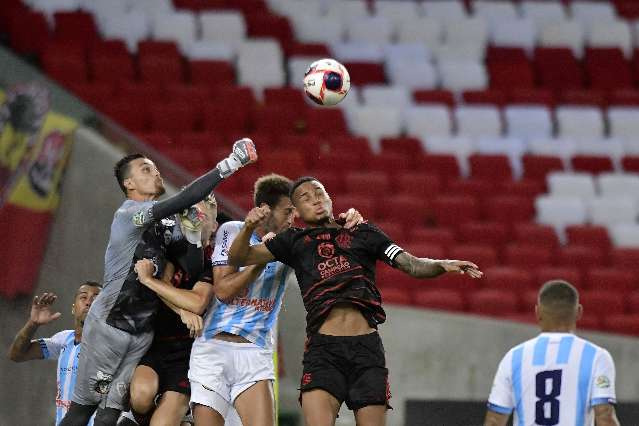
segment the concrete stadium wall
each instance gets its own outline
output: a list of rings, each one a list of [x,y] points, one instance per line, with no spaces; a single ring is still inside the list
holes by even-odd
[[[536,335],[538,330],[532,326],[478,317],[417,309],[389,305],[385,307],[388,321],[380,327],[387,357],[392,395],[391,404],[395,409],[388,414],[388,426],[404,426],[404,412],[406,400],[427,400],[432,399],[481,401],[488,397],[497,365],[508,349]],[[291,285],[287,290],[285,304],[280,319],[279,327],[282,346],[284,350],[283,359],[286,375],[282,380],[281,407],[286,410],[293,410],[298,408],[296,387],[301,376],[301,358],[305,334],[303,329],[304,315],[299,289]],[[582,336],[608,349],[615,360],[617,369],[617,395],[621,402],[639,402],[639,339],[599,333],[578,333]],[[352,414],[343,408],[337,423],[343,426],[354,425]]]

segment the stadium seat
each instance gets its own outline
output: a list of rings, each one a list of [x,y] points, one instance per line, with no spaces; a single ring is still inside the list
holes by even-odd
[[[556,260],[558,265],[581,267],[584,265],[601,265],[607,262],[607,255],[598,248],[584,245],[567,245],[560,248],[558,251]]]
[[[566,196],[588,198],[593,198],[596,194],[594,178],[590,174],[584,173],[553,172],[547,176],[547,180],[550,194],[554,196]]]
[[[471,196],[451,195],[442,195],[435,198],[432,202],[432,206],[434,219],[438,226],[457,226],[463,222],[477,220],[479,217],[479,211],[478,204],[475,198]]]
[[[189,103],[175,101],[168,103],[154,104],[149,107],[150,117],[150,126],[151,130],[175,135],[196,130],[199,120],[199,115],[193,105]]]
[[[465,311],[465,304],[462,296],[459,291],[442,289],[417,288],[414,292],[413,299],[413,304],[421,308],[450,311]]]
[[[612,107],[608,109],[607,116],[610,128],[610,135],[614,137],[625,139],[637,139],[637,135],[639,134],[639,108],[627,107]]]
[[[196,17],[194,13],[189,11],[181,11],[168,14],[159,13],[152,16],[151,31],[154,39],[161,40],[172,40],[177,43],[182,53],[186,53],[191,44],[196,40],[197,33],[196,24]]]
[[[504,259],[506,265],[516,266],[528,268],[538,266],[550,265],[554,259],[554,253],[543,246],[530,244],[526,242],[520,243],[512,243],[506,246]]]
[[[534,288],[533,279],[532,275],[528,272],[512,266],[494,266],[483,270],[485,275],[483,279],[485,288],[510,291],[523,291],[529,289]]]
[[[573,20],[566,20],[561,22],[549,23],[540,29],[539,40],[539,46],[557,48],[569,48],[576,57],[581,57],[583,52],[584,38],[584,30],[581,23]]]
[[[50,77],[65,85],[72,83],[88,83],[89,71],[85,57],[87,52],[82,45],[70,45],[63,42],[57,43],[50,43],[45,47],[41,56],[42,67]]]
[[[381,16],[353,16],[351,15],[347,21],[346,30],[347,39],[351,42],[360,42],[367,43],[386,44],[390,42],[393,30],[392,24],[388,18]]]
[[[615,224],[608,227],[610,235],[614,245],[617,247],[632,248],[639,248],[639,224],[634,223],[630,224]]]
[[[534,0],[525,0],[521,2],[521,10],[523,16],[533,20],[536,24],[538,28],[542,28],[545,24],[560,22],[566,20],[567,16],[565,8],[563,3],[549,2],[541,2]]]
[[[525,154],[522,158],[523,170],[523,176],[528,179],[534,179],[546,182],[546,177],[552,172],[564,170],[564,166],[560,157],[554,156]]]
[[[619,248],[613,248],[610,253],[611,266],[619,268],[624,269],[633,269],[638,264],[639,260],[639,248],[626,247],[626,248],[621,247]]]
[[[549,251],[552,251],[558,248],[560,243],[556,232],[551,226],[539,224],[532,222],[522,222],[514,225],[513,229],[514,233],[515,241],[521,244],[534,245],[540,246]]]
[[[624,171],[628,172],[632,172],[639,173],[639,156],[624,156],[622,159],[622,166]]]
[[[125,39],[129,52],[136,52],[140,41],[147,39],[151,33],[150,21],[147,14],[138,10],[132,10],[127,12],[123,11],[115,14],[108,13],[105,17],[104,22],[101,26],[102,30],[104,36],[110,38],[118,38]],[[110,3],[108,2],[98,2],[101,3]]]
[[[611,197],[618,196],[628,196],[637,198],[635,194],[639,194],[639,175],[632,173],[603,173],[596,177],[597,186],[602,196],[607,196]]]
[[[128,81],[133,81],[135,77],[135,68],[133,60],[128,51],[126,45],[123,40],[115,39],[116,40],[101,41],[94,43],[89,51],[89,64],[91,77],[93,81],[108,83],[116,83]]]
[[[230,63],[222,61],[205,59],[190,60],[188,64],[189,78],[192,85],[206,85],[210,87],[223,86],[229,86],[235,84],[235,71]],[[215,74],[215,78],[210,77]]]
[[[417,288],[421,285],[420,281],[399,270],[384,264],[379,266],[376,271],[376,281],[383,292],[383,288],[395,288],[407,292],[408,294],[412,294],[413,290]]]
[[[633,78],[630,64],[624,57],[624,53],[618,48],[590,48],[586,50],[584,63],[591,89],[592,88],[609,90],[614,89],[629,88],[633,88]]]
[[[580,267],[570,266],[541,266],[536,268],[534,272],[535,278],[534,287],[539,288],[545,283],[552,280],[563,280],[568,282],[575,286],[578,290],[583,288],[583,277]]]
[[[598,248],[605,253],[609,251],[611,247],[611,241],[609,237],[607,229],[603,226],[591,225],[572,225],[565,228],[568,243],[571,244],[582,245],[586,245]]]
[[[239,84],[251,87],[255,90],[260,91],[265,87],[278,86],[284,86],[286,79],[286,74],[283,65],[283,52],[278,42],[274,39],[251,39],[251,41],[245,41],[239,45],[236,65],[237,67],[237,79]]]
[[[636,223],[639,212],[639,206],[635,198],[627,196],[609,196],[607,197],[596,197],[587,201],[587,205],[589,220],[592,224],[601,225],[630,224]]]
[[[397,288],[393,287],[384,286],[380,286],[380,290],[382,301],[385,304],[410,305],[414,304],[414,297],[409,292],[404,289]]]
[[[455,101],[453,93],[447,90],[415,90],[413,93],[413,100],[418,104],[440,104],[445,105],[451,108],[455,105]]]
[[[306,117],[307,133],[327,137],[342,135],[346,135],[348,132],[346,122],[342,111],[338,109],[330,109],[312,108],[307,111]]]
[[[87,103],[98,109],[102,109],[103,106],[107,104],[113,99],[115,90],[113,85],[104,83],[96,83],[94,84],[82,83],[73,84],[68,87],[73,91],[73,93]]]
[[[553,125],[550,108],[542,106],[530,106],[512,105],[504,108],[504,114],[507,134],[512,137],[517,137],[527,139],[535,137],[551,137],[553,133]]]
[[[118,87],[116,94],[120,100],[132,100],[138,102],[144,102],[154,104],[159,103],[163,101],[163,94],[161,86],[154,82],[143,83],[127,82],[123,82]]]
[[[469,294],[468,299],[469,313],[501,317],[509,315],[518,312],[518,302],[517,297],[513,292],[501,290],[485,289]]]
[[[230,109],[216,102],[216,103],[206,105],[203,110],[202,117],[203,129],[207,131],[220,132],[246,132],[249,127],[251,117],[247,115],[245,110],[239,109]]]
[[[448,258],[448,253],[446,249],[442,245],[429,243],[425,242],[406,242],[401,246],[404,250],[413,255],[419,257],[425,257],[433,259],[444,259]],[[388,235],[392,237],[392,234],[386,234]]]
[[[580,140],[591,140],[602,139],[604,136],[604,123],[601,109],[592,107],[581,107],[561,106],[556,109],[557,126],[557,133],[559,137],[572,137]]]
[[[460,179],[449,180],[447,184],[447,193],[459,195],[466,195],[471,196],[478,200],[482,200],[490,196],[496,192],[497,186],[495,182],[485,179],[464,178]]]
[[[399,3],[392,0],[379,0],[374,3],[375,14],[378,16],[382,16],[388,19],[395,24],[402,24],[407,21],[414,19],[420,16],[420,11],[418,3],[412,2]]]
[[[482,217],[490,221],[495,221],[509,225],[521,222],[527,222],[532,220],[534,216],[534,207],[532,197],[517,196],[509,195],[495,195],[483,200],[481,204],[482,208]]]
[[[381,193],[388,193],[390,186],[389,179],[385,173],[377,171],[352,171],[345,174],[345,181],[346,191],[352,194],[358,194],[365,195],[370,192],[371,188],[374,188]]]
[[[625,310],[624,295],[607,291],[591,290],[587,290],[580,292],[580,302],[584,308],[584,315],[608,316],[618,314],[623,314]]]
[[[297,19],[293,19],[294,32],[297,39],[302,42],[309,43],[322,43],[329,44],[342,42],[345,34],[345,22],[330,17],[306,15]]]
[[[592,290],[600,290],[623,294],[628,293],[638,288],[639,281],[636,273],[628,270],[619,270],[615,268],[596,267],[588,269],[585,275],[585,287]]]
[[[476,244],[473,242],[468,244],[458,244],[450,247],[449,252],[449,257],[453,259],[464,260],[470,261],[476,264],[481,268],[486,268],[497,265],[498,261],[498,253],[493,246],[486,244]]]
[[[610,2],[597,2],[578,0],[570,3],[570,8],[571,16],[577,21],[585,25],[591,25],[597,22],[607,23],[610,24],[614,22],[616,14],[613,4]]]
[[[497,137],[501,134],[502,128],[499,111],[496,107],[480,106],[459,106],[454,110],[457,127],[457,131],[459,135],[473,137],[490,136]]]
[[[491,27],[491,41],[493,45],[504,47],[516,47],[523,48],[528,52],[532,52],[536,42],[537,34],[535,23],[532,19],[512,16],[504,19],[500,17],[493,22]]]
[[[398,136],[401,132],[401,113],[399,108],[376,105],[377,106],[366,106],[355,109],[349,112],[349,124],[352,132],[357,135],[367,137],[371,141],[371,145],[375,151],[379,150],[379,138]]]
[[[508,92],[508,103],[517,106],[522,106],[526,105],[535,106],[545,106],[549,108],[553,107],[556,102],[554,92],[548,89],[542,89],[536,88],[532,89],[526,88],[515,88]]]
[[[426,153],[422,158],[422,169],[430,172],[437,173],[442,179],[446,180],[460,177],[460,168],[456,158],[452,155],[444,154]]]
[[[639,311],[639,292],[636,288],[631,292],[629,293],[626,298],[627,304],[627,308],[628,312],[633,313],[635,313]]]
[[[439,71],[441,78],[441,84],[443,88],[456,92],[467,90],[482,90],[488,88],[488,75],[484,64],[478,61],[470,60],[463,61],[455,60],[444,61],[440,60],[438,63]]]
[[[459,0],[451,0],[453,1],[437,2],[426,2],[421,5],[426,16],[441,20],[446,20],[463,18],[467,16],[467,12],[463,2]]]
[[[272,38],[278,40],[283,46],[291,43],[294,38],[292,27],[287,17],[270,14],[261,14],[253,13],[245,16],[245,20],[247,25],[247,30],[249,37],[257,39],[260,38]]]
[[[344,194],[334,200],[333,201],[333,208],[334,212],[346,212],[349,208],[354,207],[366,218],[373,221],[378,218],[376,207],[376,200],[372,199],[369,196]]]
[[[150,82],[162,84],[184,82],[184,72],[183,63],[175,43],[167,41],[143,41],[138,44],[138,64],[141,81]]]
[[[227,10],[222,11],[201,11],[198,15],[201,31],[201,39],[226,43],[235,46],[242,42],[246,37],[247,30],[245,21],[243,16],[239,11]]]
[[[104,106],[103,111],[104,113],[123,127],[130,131],[137,132],[145,132],[148,128],[148,112],[143,102],[131,99],[118,99],[111,102]]]
[[[487,155],[473,154],[468,159],[472,178],[483,179],[493,181],[511,180],[513,176],[508,157],[504,155]]]
[[[407,135],[422,137],[428,138],[432,136],[449,137],[452,131],[452,123],[449,109],[445,106],[441,105],[418,105],[407,108],[403,112],[403,117],[404,127]]]
[[[564,90],[568,88],[579,88],[583,87],[584,81],[583,71],[572,51],[568,48],[564,47],[536,47],[534,57],[534,64],[542,87],[554,90]]]
[[[386,83],[386,78],[383,65],[372,62],[347,62],[349,61],[343,63],[348,70],[352,81],[357,81],[359,85]]]
[[[466,244],[483,244],[490,245],[494,247],[498,247],[505,243],[509,238],[507,226],[502,223],[496,222],[466,222],[457,227],[458,233],[458,240]]]
[[[401,25],[397,25],[396,32],[397,41],[402,43],[407,42],[413,42],[420,43],[426,46],[434,46],[440,44],[442,40],[443,30],[443,26],[441,21],[435,18],[429,17],[420,17],[416,15],[409,20],[401,22]],[[389,1],[395,6],[400,6],[404,4],[418,4],[411,2],[406,2],[398,3],[394,1]]]
[[[503,106],[506,102],[506,95],[504,91],[496,89],[491,89],[487,90],[470,90],[462,92],[462,99],[465,104],[474,105],[494,105]]]
[[[608,106],[607,91],[596,89],[567,89],[567,90],[560,92],[558,96],[558,103],[563,105],[582,106],[604,108]]]
[[[639,336],[639,314],[633,313],[627,314],[607,315],[602,318],[603,325],[606,331],[635,336]]]
[[[411,89],[432,89],[437,87],[440,77],[436,68],[431,63],[424,61],[419,62],[409,61],[398,61],[387,62],[386,67],[386,71],[389,82],[395,85]]]
[[[387,220],[393,220],[403,223],[406,229],[425,226],[430,212],[429,203],[424,200],[411,195],[394,195],[383,198],[385,199],[379,202],[377,208],[378,216]]]
[[[361,97],[365,105],[369,106],[382,105],[387,105],[403,109],[407,107],[411,104],[410,93],[406,87],[385,85],[367,85],[362,88],[360,92]]]
[[[581,224],[586,223],[587,217],[587,210],[583,200],[575,196],[552,196],[540,196],[535,201],[535,206],[537,214],[537,221],[540,223],[554,226],[560,228],[570,225]]]
[[[191,106],[200,111],[207,102],[211,102],[213,100],[211,87],[203,85],[178,84],[164,86],[164,96],[171,102],[178,102],[191,104]]]

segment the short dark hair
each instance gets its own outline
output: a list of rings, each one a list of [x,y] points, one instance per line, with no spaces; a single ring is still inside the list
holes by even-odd
[[[93,281],[84,281],[78,288],[78,290],[83,286],[89,286],[98,288],[102,289],[102,285],[100,283]],[[76,293],[76,297],[78,293],[79,292],[77,290]]]
[[[304,176],[297,179],[293,182],[289,193],[289,197],[293,200],[293,195],[296,189],[301,185],[307,182],[316,181],[319,183],[321,183],[318,179],[312,176]]]
[[[129,177],[130,166],[130,162],[136,159],[142,158],[146,158],[145,156],[139,153],[134,153],[126,156],[119,160],[114,167],[114,173],[118,183],[122,191],[127,195],[127,191],[124,185],[123,181]]]
[[[557,279],[546,282],[541,288],[539,292],[539,303],[545,306],[562,308],[575,308],[579,302],[579,294],[576,288],[566,281]]]
[[[256,207],[266,204],[271,208],[275,207],[282,197],[289,197],[290,188],[291,184],[291,180],[281,175],[275,174],[268,174],[257,179],[254,185],[254,189],[253,200]]]

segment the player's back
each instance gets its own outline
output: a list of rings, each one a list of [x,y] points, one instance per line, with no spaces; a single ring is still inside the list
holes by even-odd
[[[500,364],[489,400],[489,409],[506,414],[514,411],[514,426],[535,425],[592,425],[594,420],[592,407],[598,404],[615,402],[614,381],[614,365],[612,359],[606,350],[584,339],[569,333],[541,333],[540,335],[511,349]]]

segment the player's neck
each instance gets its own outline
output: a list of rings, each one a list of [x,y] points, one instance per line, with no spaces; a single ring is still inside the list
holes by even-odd
[[[549,325],[545,325],[541,324],[541,333],[569,333],[574,334],[576,330],[576,324],[565,324],[561,325],[555,324]]]
[[[127,194],[127,198],[132,200],[141,202],[148,201],[152,201],[158,198],[158,194],[143,194],[136,192],[132,191]]]
[[[75,327],[75,331],[74,329],[75,335],[75,339],[74,339],[76,343],[80,343],[82,338],[83,322],[77,321],[76,320]]]
[[[331,228],[339,228],[340,226],[335,220],[332,216],[320,220],[320,221],[309,223],[310,222],[305,222],[306,226],[310,228],[328,227]]]

